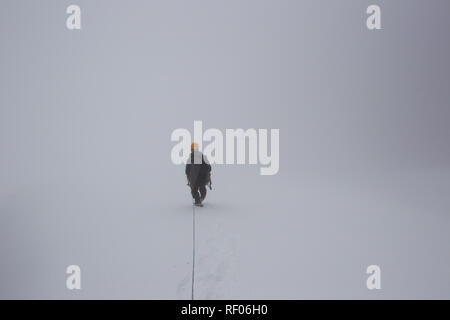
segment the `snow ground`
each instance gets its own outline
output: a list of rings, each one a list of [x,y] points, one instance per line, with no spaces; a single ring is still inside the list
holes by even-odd
[[[437,248],[444,248],[450,239],[447,231],[449,200],[437,190],[449,190],[448,173],[444,176],[431,172],[418,174],[413,173],[371,178],[358,181],[335,181],[307,180],[296,185],[272,185],[278,192],[273,193],[263,184],[250,194],[244,189],[230,191],[228,196],[235,200],[232,208],[224,208],[228,198],[221,198],[218,191],[211,196],[204,208],[197,209],[198,251],[196,293],[198,298],[239,298],[266,299],[275,298],[298,299],[321,298],[436,298],[450,295],[447,279],[450,275],[445,263],[450,257],[448,252]],[[371,264],[380,265],[383,271],[383,288],[380,292],[368,291],[365,286],[365,268]],[[264,201],[273,197],[284,200],[276,201]]]
[[[449,200],[437,190],[449,190],[449,176],[431,172],[402,174],[352,181],[350,188],[346,181],[307,179],[300,183],[280,184],[281,179],[255,184],[252,193],[244,185],[235,188],[221,180],[240,177],[243,182],[261,178],[242,174],[239,169],[229,169],[226,176],[220,176],[227,170],[217,169],[214,190],[209,193],[204,208],[196,208],[196,244],[195,299],[236,299],[383,298],[436,298],[450,296],[450,290],[446,279],[450,279],[447,262],[450,254],[445,248],[450,239],[447,231]],[[3,198],[0,249],[6,259],[2,259],[2,298],[142,298],[191,299],[192,245],[192,209],[187,188],[176,188],[184,201],[155,203],[146,200],[145,193],[114,193],[68,192],[54,189],[45,193],[22,192],[23,198]],[[78,264],[82,267],[83,285],[81,292],[71,292],[65,289],[65,267],[69,264]],[[382,267],[382,290],[378,292],[365,289],[365,267],[376,263]]]

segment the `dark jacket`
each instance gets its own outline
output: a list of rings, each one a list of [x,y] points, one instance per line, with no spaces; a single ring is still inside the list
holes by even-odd
[[[206,157],[201,152],[197,151],[192,151],[190,157],[187,162],[185,172],[188,180],[191,185],[195,185],[199,186],[208,184],[210,180],[211,165],[209,163]]]

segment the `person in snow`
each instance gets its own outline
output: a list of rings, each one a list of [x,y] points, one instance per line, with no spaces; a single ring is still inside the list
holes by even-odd
[[[188,186],[190,186],[192,196],[195,201],[194,205],[201,207],[203,206],[202,202],[204,201],[207,191],[206,186],[208,183],[211,190],[211,178],[210,180],[211,167],[205,155],[198,151],[198,144],[194,142],[191,145],[191,153],[189,159],[187,160],[186,167],[185,171],[188,182]]]

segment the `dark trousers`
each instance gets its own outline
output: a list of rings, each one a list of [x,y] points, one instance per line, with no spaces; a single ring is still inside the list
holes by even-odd
[[[191,186],[191,192],[192,196],[195,200],[195,203],[199,203],[205,199],[207,191],[206,188],[206,186],[202,184],[203,185],[192,185],[191,183],[190,188]]]

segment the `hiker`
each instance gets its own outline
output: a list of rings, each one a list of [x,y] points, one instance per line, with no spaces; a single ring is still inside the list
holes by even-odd
[[[201,153],[198,149],[199,149],[198,144],[194,142],[191,145],[191,153],[189,158],[187,162],[185,171],[187,178],[188,182],[188,186],[190,186],[193,199],[195,200],[194,205],[201,207],[203,206],[202,201],[203,203],[207,193],[206,186],[208,183],[211,190],[211,181],[210,177],[211,167],[206,156]]]

